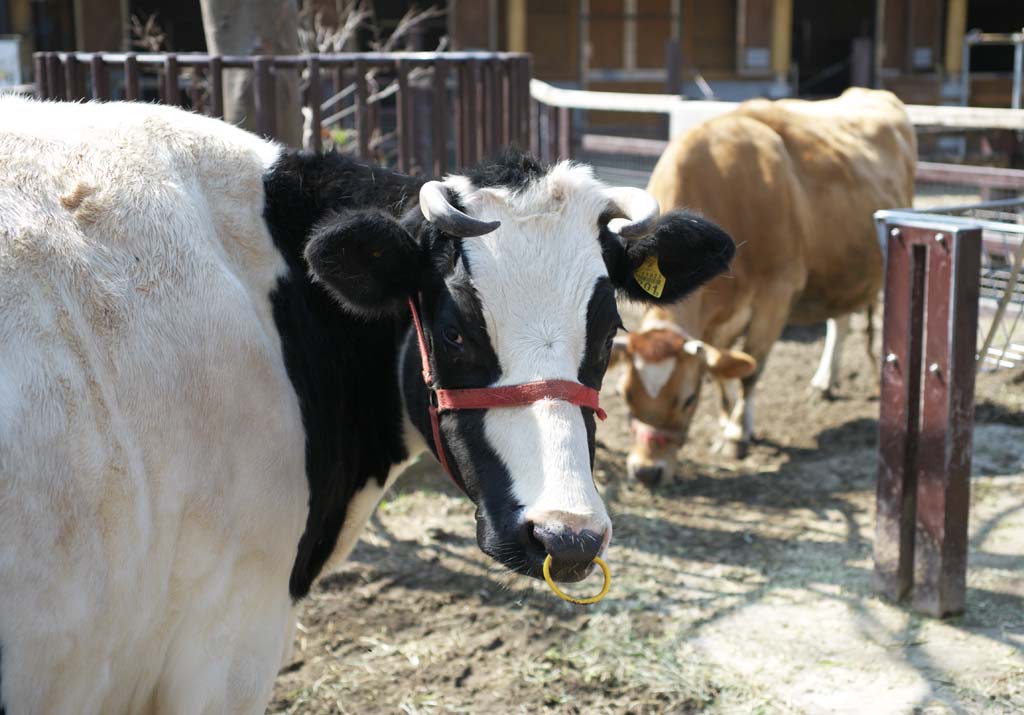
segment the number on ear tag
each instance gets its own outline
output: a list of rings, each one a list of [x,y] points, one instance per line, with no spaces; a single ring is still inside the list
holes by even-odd
[[[666,278],[660,271],[656,254],[647,257],[644,261],[634,272],[634,278],[644,291],[656,298],[660,298],[666,283]]]

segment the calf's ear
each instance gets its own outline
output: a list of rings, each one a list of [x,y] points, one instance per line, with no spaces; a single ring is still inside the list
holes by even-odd
[[[419,244],[390,214],[377,210],[363,210],[329,215],[314,227],[304,253],[311,275],[331,293],[345,309],[368,318],[381,317],[407,309],[407,300],[418,288],[422,263]]]
[[[660,305],[674,303],[712,278],[727,270],[735,252],[735,245],[731,237],[716,224],[698,215],[684,211],[672,211],[660,217],[654,233],[643,238],[625,243],[624,251],[612,272],[612,282],[631,299]]]

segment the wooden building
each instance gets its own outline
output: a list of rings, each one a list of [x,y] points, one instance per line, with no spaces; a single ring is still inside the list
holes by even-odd
[[[449,28],[455,46],[531,51],[537,77],[568,86],[629,91],[679,91],[700,98],[710,89],[718,99],[742,99],[754,96],[830,96],[852,85],[887,87],[909,101],[924,103],[957,103],[964,34],[973,27],[990,32],[1015,32],[1024,27],[1024,0],[648,0],[450,0]],[[1013,48],[976,48],[972,53],[971,104],[1009,106]]]
[[[432,0],[448,9],[447,28],[453,49],[502,49],[532,52],[536,76],[566,86],[627,91],[681,92],[689,96],[732,100],[758,96],[830,96],[853,84],[891,88],[906,100],[918,103],[959,103],[963,37],[973,27],[988,32],[1015,32],[1024,27],[1024,0]],[[130,17],[157,14],[168,48],[181,52],[205,49],[198,0],[0,0],[0,33],[20,36],[24,77],[31,76],[31,53],[36,50],[123,50],[131,47]],[[970,104],[1009,107],[1012,47],[979,47],[971,52]],[[408,0],[369,0],[384,29],[414,3]],[[445,29],[443,20],[423,41],[423,49],[432,49]],[[334,0],[300,0],[305,3],[334,4]]]

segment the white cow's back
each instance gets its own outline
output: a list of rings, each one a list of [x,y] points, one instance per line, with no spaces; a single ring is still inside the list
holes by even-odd
[[[262,221],[262,174],[280,148],[219,122],[155,105],[49,104],[9,98],[0,100],[0,602],[0,680],[7,713],[242,711],[261,706],[278,662],[260,654],[283,649],[289,617],[288,574],[305,518],[304,437],[296,398],[286,375],[268,298],[285,267]]]

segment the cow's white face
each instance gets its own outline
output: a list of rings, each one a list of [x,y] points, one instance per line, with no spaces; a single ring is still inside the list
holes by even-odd
[[[564,163],[548,168],[516,152],[462,176],[448,177],[442,186],[427,184],[420,190],[421,208],[409,210],[398,225],[378,212],[344,217],[320,229],[305,252],[312,269],[346,305],[368,317],[406,314],[405,300],[414,296],[418,303],[437,388],[456,389],[506,386],[544,380],[568,380],[598,389],[608,366],[614,336],[620,325],[614,291],[649,302],[672,302],[726,268],[734,250],[730,237],[708,221],[678,212],[656,219],[657,204],[642,192],[611,190],[593,178],[590,168]],[[445,411],[440,416],[440,432],[452,474],[477,505],[477,535],[482,550],[513,570],[539,577],[546,555],[552,556],[552,575],[559,580],[583,579],[612,536],[611,521],[594,485],[595,415],[592,409],[556,400],[544,400],[522,407]],[[400,376],[408,414],[427,444],[433,447],[428,392],[422,381],[420,356],[411,329],[406,335]],[[659,298],[645,292],[633,276],[639,266],[656,258],[664,278]],[[452,222],[447,223],[432,213],[431,204]],[[466,220],[484,229],[464,231]],[[641,238],[622,239],[632,231]]]
[[[588,381],[598,388],[609,358],[609,344],[620,324],[607,267],[602,256],[598,219],[607,209],[607,199],[587,168],[562,164],[517,192],[505,187],[477,188],[461,177],[449,182],[468,212],[481,219],[501,221],[500,227],[490,234],[462,241],[461,268],[452,276],[475,292],[486,333],[498,365],[496,387],[544,380]],[[538,555],[558,548],[561,539],[569,554],[579,553],[581,564],[563,569],[563,576],[582,576],[593,557],[608,545],[613,528],[592,476],[594,417],[592,411],[561,401],[546,400],[526,407],[487,410],[482,419],[483,435],[500,462],[503,475],[489,474],[480,491],[507,492],[503,515],[480,515],[483,520],[512,524],[518,542],[538,548]],[[497,556],[507,537],[487,549]]]

